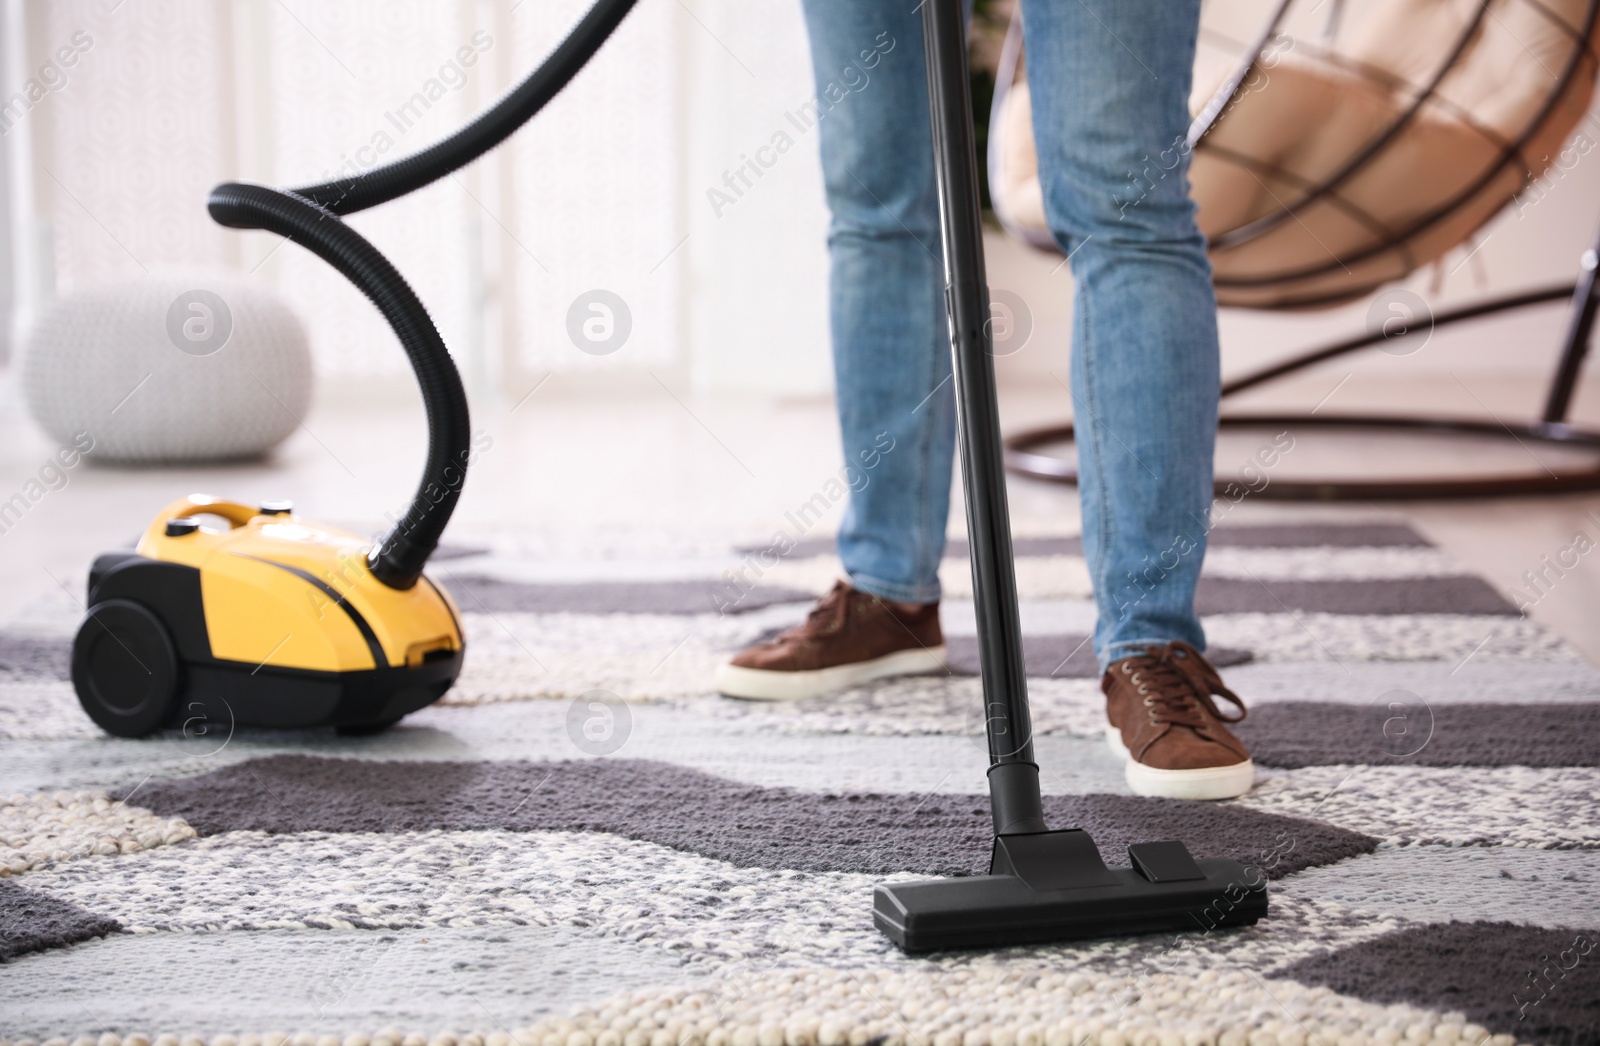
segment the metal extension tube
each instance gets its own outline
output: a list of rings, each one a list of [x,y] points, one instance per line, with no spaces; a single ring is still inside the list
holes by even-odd
[[[1037,765],[1033,753],[1007,497],[1002,459],[988,291],[983,252],[970,88],[966,70],[966,30],[959,0],[925,0],[922,13],[940,213],[962,468],[971,555],[986,728],[991,763],[989,779],[996,835],[1045,831]]]

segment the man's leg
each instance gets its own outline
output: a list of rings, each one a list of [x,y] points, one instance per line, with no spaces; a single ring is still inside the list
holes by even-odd
[[[868,460],[878,461],[856,481],[839,535],[840,555],[855,587],[884,599],[927,604],[939,599],[937,571],[945,543],[954,443],[954,408],[942,288],[942,268],[920,17],[913,5],[896,0],[804,0],[820,116],[817,124],[827,200],[832,217],[829,232],[831,330],[837,397],[846,465],[860,468]]]
[[[871,678],[940,667],[943,653],[937,614],[939,563],[944,550],[954,449],[954,411],[920,13],[902,0],[804,0],[817,91],[815,105],[798,110],[819,142],[829,210],[830,314],[837,397],[849,500],[839,535],[839,552],[851,584],[834,590],[802,628],[740,653],[718,676],[719,689],[736,697],[767,698],[812,696]]]
[[[1187,105],[1198,18],[1199,0],[1026,0],[1025,19],[1028,69],[1046,210],[1063,250],[1070,252],[1076,287],[1071,383],[1078,438],[1084,541],[1100,615],[1094,643],[1102,667],[1146,645],[1179,639],[1203,650],[1204,639],[1192,597],[1205,549],[1220,378],[1212,276],[1187,190]]]
[[[1193,602],[1206,544],[1220,380],[1215,302],[1209,265],[1188,192],[1188,103],[1200,0],[1023,0],[1028,70],[1046,213],[1061,247],[1069,253],[1077,286],[1071,374],[1086,552],[1097,604],[1096,652],[1103,672],[1113,746],[1129,753],[1128,780],[1137,792],[1216,799],[1246,791],[1254,774],[1247,752],[1225,727],[1212,697],[1236,700],[1202,658],[1204,636]]]

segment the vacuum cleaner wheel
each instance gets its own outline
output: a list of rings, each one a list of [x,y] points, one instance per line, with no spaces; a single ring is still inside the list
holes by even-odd
[[[171,716],[178,689],[179,664],[172,641],[163,623],[146,607],[130,600],[110,599],[91,607],[73,643],[71,672],[74,686],[86,714],[107,732],[120,737],[141,737],[162,726]]]

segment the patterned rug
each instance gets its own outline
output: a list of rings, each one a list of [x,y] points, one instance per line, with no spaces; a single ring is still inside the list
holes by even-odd
[[[944,570],[951,673],[866,686],[835,699],[778,706],[724,701],[706,690],[715,662],[752,638],[793,623],[839,573],[830,541],[804,541],[784,555],[731,540],[480,533],[444,551],[432,573],[457,594],[470,640],[466,671],[447,699],[379,737],[236,730],[210,722],[138,742],[104,738],[79,711],[65,673],[79,610],[67,592],[25,609],[0,637],[0,1043],[129,1046],[1332,1046],[1354,1043],[1600,1043],[1600,671],[1405,527],[1385,522],[1218,527],[1199,598],[1212,648],[1252,710],[1241,730],[1259,764],[1257,787],[1237,802],[1189,804],[1132,797],[1102,736],[1102,705],[1085,639],[1094,619],[1079,542],[1067,534],[1019,537],[1017,566],[1039,754],[1052,825],[1088,827],[1110,863],[1133,841],[1181,837],[1197,855],[1234,857],[1270,878],[1270,916],[1255,927],[916,958],[900,956],[870,925],[875,882],[982,871],[989,824],[966,547],[953,541]]]

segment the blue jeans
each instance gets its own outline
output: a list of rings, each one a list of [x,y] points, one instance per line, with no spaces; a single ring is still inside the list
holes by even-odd
[[[1208,530],[1220,375],[1212,276],[1187,190],[1187,107],[1200,0],[1024,0],[1025,43],[1046,215],[1060,248],[1070,256],[1076,287],[1070,381],[1077,425],[1084,546],[1099,616],[1093,644],[1102,668],[1144,645],[1182,639],[1204,650],[1204,635],[1192,603]],[[894,441],[852,493],[839,536],[841,560],[858,589],[908,603],[936,601],[952,474],[954,411],[920,15],[906,0],[804,0],[817,88],[818,129],[830,220],[831,326],[839,414],[847,463]]]

